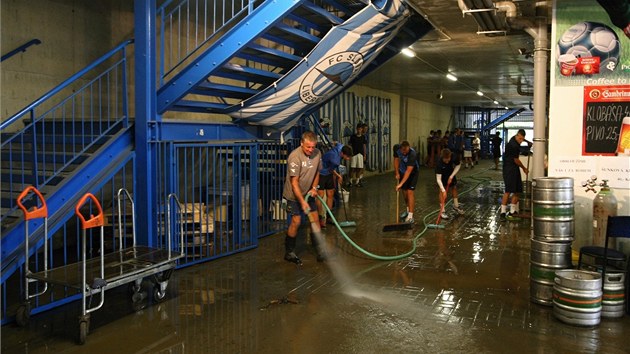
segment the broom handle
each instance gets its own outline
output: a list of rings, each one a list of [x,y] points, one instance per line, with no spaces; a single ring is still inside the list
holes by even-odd
[[[396,206],[396,212],[394,220],[394,224],[395,223],[397,222],[397,218],[399,214],[399,197],[400,193],[398,189],[397,193]]]
[[[445,192],[445,196],[441,201],[440,210],[436,223],[438,226],[441,220],[442,213],[443,213],[445,208],[446,200],[448,197],[448,190],[450,186],[450,183],[447,183],[447,186]]]

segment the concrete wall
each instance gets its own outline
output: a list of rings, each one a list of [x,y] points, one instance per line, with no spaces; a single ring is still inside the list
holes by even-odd
[[[1,22],[0,26],[1,38],[0,47],[3,55],[34,38],[41,40],[41,45],[32,46],[25,52],[21,52],[3,62],[1,66],[1,91],[0,112],[3,121],[53,88],[73,74],[104,54],[131,32],[133,27],[133,1],[117,0],[90,1],[76,0],[4,0],[0,2]]]
[[[392,146],[397,143],[403,140],[408,140],[412,146],[418,150],[421,159],[424,159],[426,149],[425,142],[430,131],[440,129],[444,132],[449,125],[453,109],[449,106],[442,106],[403,97],[399,95],[382,91],[359,85],[355,85],[348,90],[358,96],[376,96],[390,99],[392,103],[391,115],[392,113],[391,132]]]

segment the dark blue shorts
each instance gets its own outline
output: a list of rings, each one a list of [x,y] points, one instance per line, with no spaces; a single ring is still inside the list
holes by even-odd
[[[301,206],[299,202],[295,201],[287,200],[287,204],[286,208],[287,214],[291,216],[302,215],[306,215],[303,211]],[[307,202],[311,211],[318,211],[317,206],[315,201],[317,197],[312,197],[308,198]]]

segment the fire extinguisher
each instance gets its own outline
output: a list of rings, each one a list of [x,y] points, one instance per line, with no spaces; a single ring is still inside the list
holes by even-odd
[[[601,187],[593,202],[593,245],[603,247],[605,243],[606,229],[608,216],[617,216],[617,200],[613,192],[608,185],[606,180],[602,180]],[[615,245],[608,245],[614,248]]]

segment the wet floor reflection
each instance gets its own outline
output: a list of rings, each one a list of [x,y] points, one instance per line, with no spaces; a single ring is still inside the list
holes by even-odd
[[[381,233],[382,226],[391,223],[395,212],[395,198],[390,175],[366,178],[365,187],[351,189],[347,219],[357,222],[357,227],[344,230],[358,245],[375,254],[392,256],[409,252],[416,245],[415,252],[407,258],[390,261],[377,261],[351,246],[331,225],[325,230],[326,244],[332,258],[326,263],[318,263],[307,231],[300,235],[297,250],[305,265],[300,267],[282,260],[284,235],[273,235],[260,240],[259,249],[179,270],[173,275],[166,300],[158,303],[149,298],[138,306],[132,306],[125,288],[108,291],[105,307],[93,314],[90,333],[84,346],[75,345],[78,310],[76,303],[33,316],[30,327],[22,329],[10,324],[2,328],[2,353],[13,353],[407,353],[517,352],[546,353],[589,352],[627,353],[626,334],[630,332],[630,319],[603,320],[597,328],[583,328],[563,324],[553,318],[551,308],[531,303],[529,299],[529,266],[530,230],[529,221],[499,222],[496,201],[501,192],[500,171],[477,169],[463,171],[460,191],[471,190],[459,198],[467,214],[445,221],[445,229],[431,229],[419,235],[424,226],[419,221],[411,231]],[[417,199],[415,215],[426,215],[439,207],[432,171],[423,169],[416,195]],[[477,185],[476,181],[465,176],[479,172],[495,182]],[[343,209],[336,212],[344,220]]]

